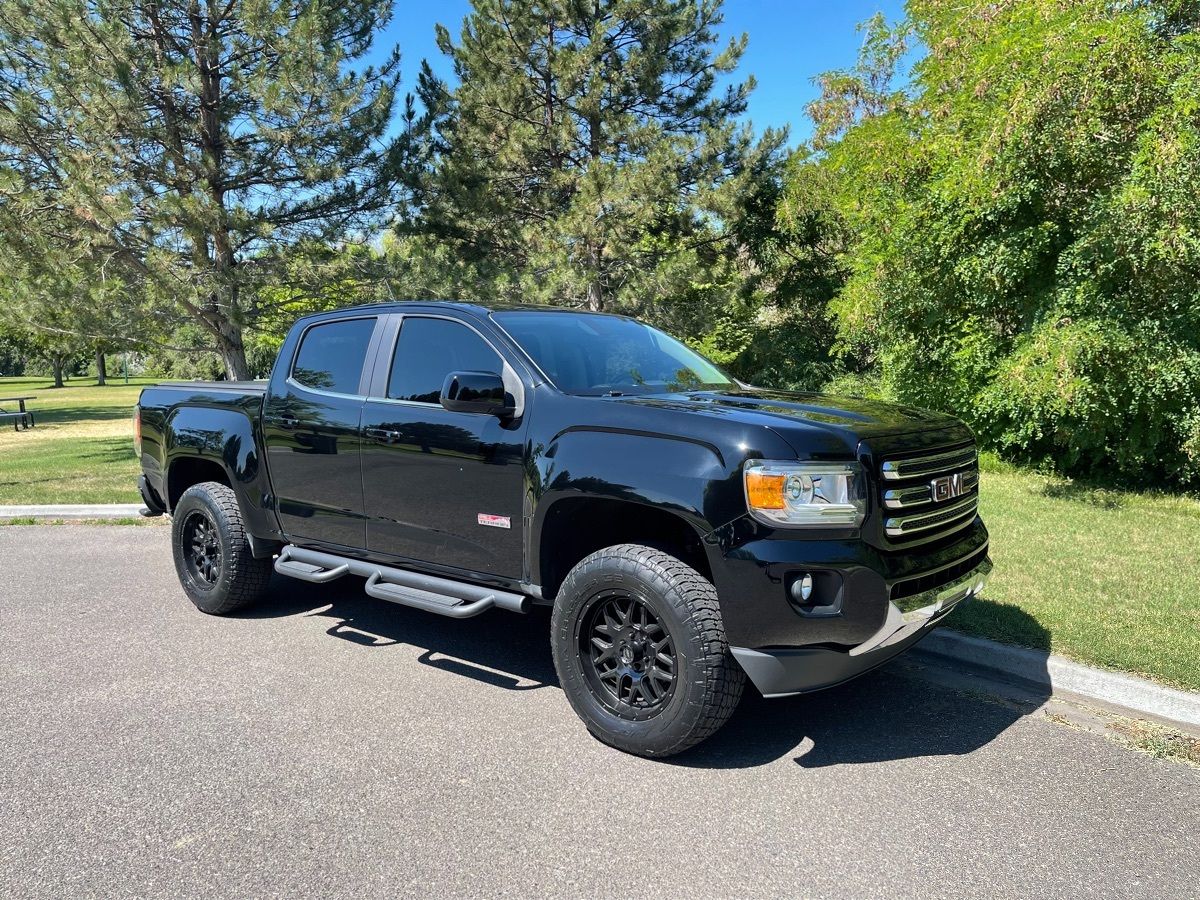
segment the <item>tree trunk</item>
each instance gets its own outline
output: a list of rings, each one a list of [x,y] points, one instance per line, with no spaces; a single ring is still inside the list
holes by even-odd
[[[102,349],[95,350],[95,362],[97,382],[98,387],[106,385],[107,373],[105,355]]]
[[[588,282],[587,293],[587,304],[589,310],[598,312],[603,310],[604,302],[602,287],[598,278],[594,278]]]
[[[231,322],[221,322],[218,338],[218,349],[221,354],[225,369],[226,378],[233,381],[242,380],[247,380],[251,378],[240,328]]]
[[[55,356],[50,359],[53,370],[55,388],[60,388],[64,387],[63,374],[63,357],[59,356]]]
[[[587,300],[588,308],[593,311],[602,311],[604,306],[601,266],[603,261],[603,243],[599,240],[590,241],[588,255],[592,270],[592,276],[587,285]],[[589,133],[589,152],[593,163],[600,161],[602,148],[602,125],[599,112],[594,112],[589,117],[588,125]],[[603,220],[603,206],[600,207],[598,219]],[[597,17],[599,11],[597,6]]]

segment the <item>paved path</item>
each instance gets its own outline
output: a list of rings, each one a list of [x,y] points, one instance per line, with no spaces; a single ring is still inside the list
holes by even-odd
[[[717,738],[670,763],[644,761],[606,748],[588,736],[556,688],[545,635],[546,617],[493,612],[461,624],[367,600],[351,581],[323,588],[279,580],[271,602],[251,616],[222,620],[197,614],[177,588],[165,529],[122,527],[0,527],[0,895],[8,897],[93,894],[374,896],[404,894],[628,896],[1192,896],[1200,892],[1200,774],[1000,703],[920,681],[896,665],[820,696],[768,702],[752,697]]]

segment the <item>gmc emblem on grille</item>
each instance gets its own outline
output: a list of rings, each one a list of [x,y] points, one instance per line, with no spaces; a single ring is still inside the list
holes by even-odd
[[[964,481],[962,471],[950,475],[938,477],[930,481],[933,502],[940,502],[961,496],[964,492]]]

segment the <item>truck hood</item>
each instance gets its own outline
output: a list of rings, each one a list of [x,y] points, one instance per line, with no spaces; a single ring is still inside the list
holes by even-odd
[[[827,447],[829,437],[837,437],[849,453],[854,453],[859,441],[919,432],[926,434],[947,430],[961,431],[962,439],[971,435],[960,420],[948,415],[895,403],[813,393],[779,391],[754,388],[733,389],[638,395],[616,398],[618,402],[711,416],[769,427],[780,435],[803,457],[811,452],[817,433],[826,439],[815,443]]]

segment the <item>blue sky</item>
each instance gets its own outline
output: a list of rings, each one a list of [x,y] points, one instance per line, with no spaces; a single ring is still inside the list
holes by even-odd
[[[880,10],[892,21],[901,17],[903,0],[726,0],[724,8],[723,40],[746,32],[750,39],[739,70],[740,78],[753,73],[758,85],[750,100],[747,116],[759,127],[790,125],[792,145],[807,137],[812,129],[803,108],[815,95],[812,77],[829,69],[847,67],[854,62],[861,39],[854,26]],[[434,44],[434,24],[442,21],[456,38],[463,18],[471,6],[467,0],[429,0],[423,3],[397,0],[395,16],[380,44],[387,46],[398,42],[402,53],[402,92],[413,91],[421,59],[428,58],[436,73],[447,78],[450,69]]]

